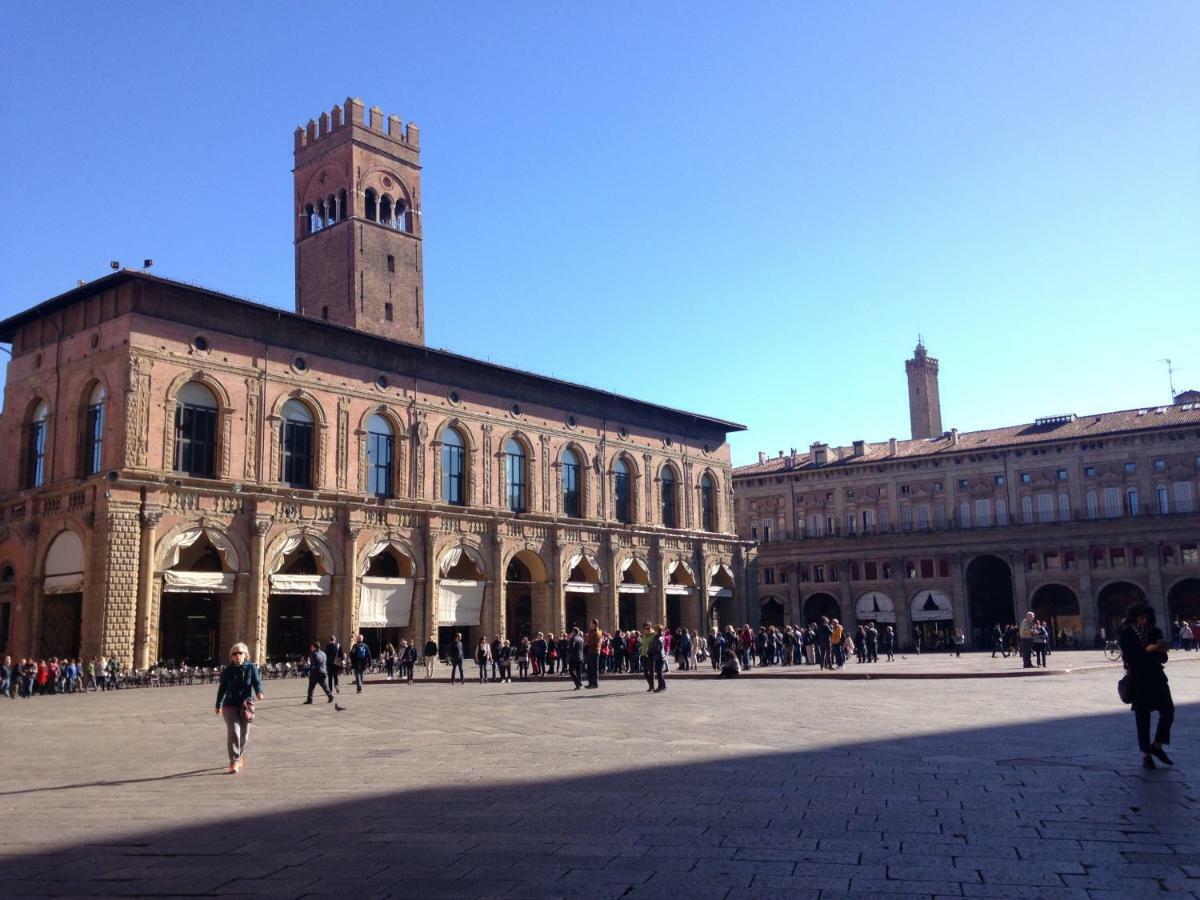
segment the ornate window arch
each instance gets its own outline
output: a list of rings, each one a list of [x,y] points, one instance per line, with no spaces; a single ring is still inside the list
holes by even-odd
[[[612,516],[621,524],[631,524],[638,521],[638,470],[631,454],[619,451],[613,459],[612,468],[613,501]]]
[[[213,478],[229,476],[232,415],[234,411],[227,390],[221,382],[202,369],[179,374],[168,386],[165,397],[163,456],[162,469],[200,477]],[[202,465],[194,465],[198,453]]]
[[[705,468],[700,474],[697,484],[699,499],[700,522],[702,530],[710,532],[716,532],[720,530],[720,481],[711,469]]]
[[[569,518],[588,518],[590,492],[589,473],[590,469],[588,457],[582,448],[572,440],[561,447],[555,465],[558,469],[558,512]]]
[[[668,528],[680,528],[681,513],[680,479],[678,471],[672,462],[666,462],[661,465],[658,478],[659,486],[659,515],[661,524]]]
[[[50,413],[47,401],[39,397],[30,402],[24,422],[22,481],[22,488],[36,488],[44,485],[47,473],[47,441],[50,422]]]
[[[499,492],[504,508],[514,513],[523,513],[533,509],[536,490],[536,480],[532,477],[535,470],[536,457],[532,442],[520,431],[514,430],[507,434],[501,444],[499,453],[501,464],[499,473],[501,480]]]
[[[405,496],[407,491],[407,429],[403,421],[386,405],[380,404],[369,408],[361,416],[356,434],[358,438],[358,489],[365,494],[390,497]],[[382,420],[390,430],[391,444],[391,464],[387,463],[385,442],[377,440],[376,436],[386,433],[378,428],[379,422],[375,420]],[[390,475],[390,493],[380,494],[375,491],[386,474]]]
[[[441,425],[433,442],[435,469],[435,489],[438,499],[449,504],[466,506],[474,503],[476,476],[474,462],[476,446],[473,433],[458,418],[451,418]]]
[[[78,423],[79,433],[78,447],[79,471],[84,478],[102,471],[104,459],[104,435],[106,423],[108,394],[107,387],[102,379],[97,376],[90,379],[80,396]]]
[[[272,412],[267,418],[272,443],[271,452],[274,480],[303,489],[318,489],[323,485],[326,456],[325,444],[328,432],[328,422],[323,407],[315,396],[301,389],[281,393],[276,399]],[[303,475],[308,474],[307,484]]]

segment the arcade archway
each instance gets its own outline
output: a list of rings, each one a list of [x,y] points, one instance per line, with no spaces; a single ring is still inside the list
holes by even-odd
[[[774,626],[778,629],[782,629],[784,625],[785,609],[784,603],[773,595],[763,598],[760,607],[760,625],[766,627]]]
[[[1200,578],[1185,578],[1171,587],[1168,594],[1168,610],[1171,621],[1182,620],[1192,623],[1195,632],[1197,623],[1200,619]]]
[[[1080,605],[1076,594],[1064,585],[1053,583],[1043,585],[1037,589],[1031,599],[1030,608],[1038,619],[1047,623],[1053,645],[1060,648],[1064,647],[1079,646],[1083,640],[1083,631]]]
[[[524,549],[517,552],[508,563],[505,573],[505,636],[515,647],[523,637],[533,638],[534,594],[538,595],[538,607],[544,606],[544,595],[546,590],[547,570],[541,558],[534,550]]]
[[[804,623],[809,624],[818,622],[822,616],[832,619],[841,620],[841,614],[840,605],[834,597],[826,593],[816,593],[809,596],[803,603]]]
[[[978,648],[989,648],[991,629],[998,624],[1002,629],[1015,623],[1012,571],[1008,564],[996,555],[983,555],[972,560],[965,571],[972,643]]]
[[[1123,580],[1106,584],[1097,595],[1097,626],[1104,632],[1097,637],[1106,640],[1115,640],[1128,609],[1132,604],[1147,602],[1144,590],[1135,584]]]

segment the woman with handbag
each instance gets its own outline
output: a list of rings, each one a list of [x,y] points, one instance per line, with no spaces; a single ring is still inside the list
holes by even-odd
[[[1170,742],[1170,732],[1174,716],[1174,706],[1163,665],[1167,659],[1168,643],[1155,623],[1154,611],[1147,603],[1136,603],[1129,608],[1118,638],[1127,675],[1117,687],[1122,699],[1131,704],[1135,717],[1139,748],[1143,755],[1142,766],[1147,769],[1156,769],[1154,757],[1167,765],[1174,765],[1162,747]],[[1153,710],[1160,713],[1153,743],[1150,739],[1150,721]]]
[[[223,717],[226,724],[229,762],[229,774],[237,774],[241,770],[248,737],[248,728],[254,714],[254,699],[263,700],[261,676],[257,667],[249,658],[247,645],[239,642],[230,648],[230,662],[222,672],[216,700],[215,714]]]

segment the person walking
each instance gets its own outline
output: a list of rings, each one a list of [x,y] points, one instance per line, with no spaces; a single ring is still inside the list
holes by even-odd
[[[599,671],[601,651],[603,636],[597,619],[593,619],[586,638],[585,657],[587,676],[587,687],[591,689],[599,688]]]
[[[965,643],[965,634],[962,628],[960,627],[955,629],[952,640],[956,658],[961,658],[961,654]]]
[[[1046,667],[1049,638],[1049,631],[1045,623],[1037,621],[1032,629],[1032,649],[1036,667]]]
[[[652,692],[654,688],[654,674],[651,653],[655,635],[654,629],[650,621],[645,621],[639,641],[638,651],[640,668],[648,684],[647,692]]]
[[[446,655],[451,667],[450,684],[454,683],[455,671],[459,676],[459,684],[465,684],[465,676],[463,667],[464,659],[464,651],[461,633],[455,633],[454,638],[447,649]]]
[[[323,651],[326,657],[328,672],[329,688],[336,693],[340,693],[339,680],[341,669],[341,661],[342,651],[341,646],[336,637],[331,635]]]
[[[664,639],[664,630],[662,626],[655,626],[654,635],[650,647],[650,653],[653,673],[657,682],[653,692],[661,692],[667,689],[665,678],[667,650]]]
[[[230,662],[222,672],[216,698],[215,713],[223,718],[226,724],[229,765],[229,774],[236,774],[241,771],[248,738],[248,729],[254,713],[253,700],[263,700],[262,680],[258,668],[249,658],[247,645],[240,642],[233,645],[230,650]]]
[[[436,635],[431,634],[424,648],[424,658],[425,676],[426,680],[432,679],[434,676],[435,667],[438,656],[438,648],[436,640]]]
[[[0,696],[8,696],[13,677],[13,663],[10,656],[5,656],[0,664]]]
[[[354,680],[356,687],[356,693],[362,693],[364,676],[371,662],[371,654],[363,634],[359,634],[355,643],[351,648],[349,655],[350,663],[354,676]]]
[[[309,684],[305,704],[312,704],[314,690],[318,685],[327,697],[327,702],[333,702],[333,693],[327,683],[328,669],[328,658],[316,640],[310,643],[308,660],[309,668]]]
[[[531,646],[531,654],[533,665],[533,674],[538,678],[544,677],[545,672],[547,648],[547,642],[542,632],[538,632]]]
[[[490,646],[491,652],[490,661],[491,659],[491,680],[495,681],[499,680],[499,663],[500,651],[502,647],[502,641],[500,635],[496,634],[493,639]]]
[[[1170,734],[1174,716],[1174,705],[1163,665],[1167,660],[1167,642],[1161,630],[1156,626],[1154,610],[1148,604],[1136,603],[1129,608],[1119,635],[1119,641],[1126,673],[1124,680],[1128,688],[1128,698],[1135,716],[1138,745],[1143,757],[1142,764],[1145,769],[1156,769],[1155,758],[1167,765],[1174,765],[1163,748],[1170,743]],[[1150,737],[1151,714],[1154,710],[1160,714],[1152,743]]]
[[[579,628],[575,626],[572,630],[568,645],[567,662],[569,674],[574,684],[574,689],[579,690],[583,683],[582,672],[586,655],[585,641]],[[592,687],[591,680],[591,663],[589,659],[588,664],[588,674],[589,682],[588,687]]]
[[[866,646],[865,651],[867,663],[878,663],[879,632],[874,622],[870,622],[865,631]]]
[[[518,673],[521,681],[528,681],[530,659],[530,639],[526,636],[522,636],[519,643],[517,650]]]
[[[993,660],[996,656],[997,652],[1003,653],[1003,647],[1004,633],[999,623],[995,623],[991,632],[991,636],[993,645],[992,654]]]

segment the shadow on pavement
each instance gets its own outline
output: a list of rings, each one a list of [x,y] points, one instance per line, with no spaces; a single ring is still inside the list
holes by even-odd
[[[673,762],[669,742],[689,735],[658,733],[650,709],[631,720],[626,739],[647,735],[645,766],[601,774],[556,778],[534,771],[520,784],[465,783],[357,796],[292,812],[247,810],[243,789],[255,772],[229,779],[229,817],[214,823],[94,838],[45,852],[14,852],[19,833],[9,821],[0,871],[4,896],[174,894],[453,897],[828,897],[849,892],[955,896],[1133,897],[1168,889],[1200,892],[1200,751],[1176,740],[1176,770],[1142,771],[1129,711],[865,742],[797,752],[747,753],[726,746],[718,759]],[[322,787],[338,777],[337,760],[299,756],[298,776]],[[738,710],[724,710],[722,718],[733,746],[772,726],[770,721],[738,721]],[[809,719],[817,733],[823,728],[820,707],[780,712]],[[158,778],[108,782],[112,786],[199,776],[209,769]],[[505,753],[483,735],[467,753]],[[1190,728],[1199,704],[1180,705],[1178,719]],[[587,753],[587,739],[564,744],[562,753]],[[418,756],[380,765],[420,765]]]

